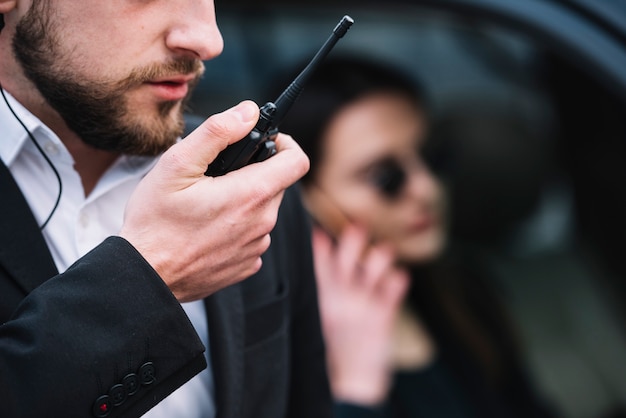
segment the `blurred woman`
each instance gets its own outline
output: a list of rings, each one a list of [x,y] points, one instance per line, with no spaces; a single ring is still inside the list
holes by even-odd
[[[459,259],[446,242],[446,199],[442,185],[425,161],[424,154],[429,118],[423,94],[413,80],[388,66],[360,58],[348,57],[327,60],[310,81],[280,128],[297,139],[311,159],[311,170],[303,180],[303,199],[316,224],[313,240],[322,324],[327,347],[327,362],[338,417],[540,417],[550,416],[527,383],[505,315],[481,274],[475,274],[467,260]]]

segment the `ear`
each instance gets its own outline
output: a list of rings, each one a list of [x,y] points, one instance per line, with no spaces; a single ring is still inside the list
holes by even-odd
[[[0,14],[5,14],[14,9],[17,7],[17,0],[0,0]]]
[[[4,14],[7,13],[17,7],[17,0],[0,0],[0,14]]]
[[[4,17],[4,13],[5,14],[12,10],[16,8],[17,4],[17,0],[0,0],[0,30],[1,32],[5,25]]]

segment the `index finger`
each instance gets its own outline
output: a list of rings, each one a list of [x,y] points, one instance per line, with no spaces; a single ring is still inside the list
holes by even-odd
[[[306,174],[310,167],[310,163],[308,158],[304,152],[290,135],[279,133],[275,140],[277,152],[274,156],[266,160],[248,165],[232,172],[226,174],[226,176],[242,176],[246,178],[248,183],[255,183],[259,190],[267,192],[269,194],[277,194],[297,182],[300,178]]]

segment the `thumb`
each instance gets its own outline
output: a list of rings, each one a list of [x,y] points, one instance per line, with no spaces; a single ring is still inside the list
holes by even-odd
[[[211,116],[183,140],[168,150],[169,156],[163,155],[179,164],[180,174],[194,177],[204,175],[207,167],[226,146],[243,138],[255,127],[259,117],[259,107],[252,101],[247,100],[223,112]]]

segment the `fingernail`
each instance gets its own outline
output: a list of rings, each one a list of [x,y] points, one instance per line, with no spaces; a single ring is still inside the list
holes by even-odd
[[[236,106],[234,110],[240,114],[242,121],[246,123],[252,121],[256,117],[258,108],[257,110],[256,106],[251,102],[243,102]]]

